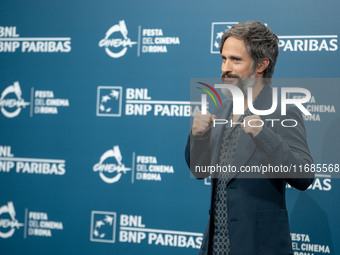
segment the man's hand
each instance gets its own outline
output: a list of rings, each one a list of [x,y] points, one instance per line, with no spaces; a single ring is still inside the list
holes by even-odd
[[[191,131],[193,136],[197,137],[201,137],[208,133],[210,130],[212,126],[213,122],[216,118],[216,116],[214,115],[212,115],[208,112],[204,115],[203,116],[201,112],[197,112],[199,113],[195,114]]]
[[[257,136],[262,129],[262,126],[263,122],[259,116],[257,115],[250,115],[252,116],[247,116],[244,118],[245,124],[246,125],[242,125],[242,127],[246,134],[249,134],[253,137]],[[250,127],[248,124],[248,123],[251,125]]]

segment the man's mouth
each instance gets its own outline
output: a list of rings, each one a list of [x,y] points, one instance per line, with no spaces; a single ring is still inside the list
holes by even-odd
[[[222,77],[223,80],[231,80],[232,81],[236,79],[235,77]]]
[[[230,84],[234,84],[238,82],[238,78],[236,77],[226,76],[222,76],[221,79],[223,83]]]
[[[228,81],[226,80],[228,80],[232,81],[239,78],[239,76],[237,75],[230,74],[224,73],[221,75],[221,79]]]

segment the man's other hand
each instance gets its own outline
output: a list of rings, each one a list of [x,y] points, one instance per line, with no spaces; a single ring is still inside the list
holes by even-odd
[[[192,128],[191,132],[194,137],[202,137],[209,132],[212,126],[213,122],[216,118],[216,115],[211,115],[208,111],[206,115],[205,113],[204,115],[200,112],[198,112],[194,117]]]
[[[257,136],[260,132],[262,129],[263,122],[259,116],[257,115],[252,115],[244,118],[245,125],[242,124],[242,127],[246,134],[250,134],[253,137]]]

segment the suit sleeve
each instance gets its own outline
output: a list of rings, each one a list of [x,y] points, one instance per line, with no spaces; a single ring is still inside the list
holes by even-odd
[[[254,139],[255,142],[260,150],[263,150],[266,156],[266,160],[269,164],[279,166],[281,165],[290,167],[291,171],[287,173],[279,173],[281,174],[280,178],[284,178],[290,185],[300,190],[304,190],[307,189],[314,179],[314,173],[310,172],[305,172],[303,167],[301,173],[299,166],[307,164],[309,165],[313,163],[313,160],[310,154],[306,138],[306,133],[301,112],[298,108],[294,107],[287,108],[287,114],[285,119],[294,119],[298,124],[294,127],[285,127],[280,124],[282,123],[275,122],[279,127],[276,129],[266,126],[264,126],[258,135]],[[288,126],[292,125],[291,121]],[[295,166],[296,171],[293,170]]]
[[[210,138],[211,132],[209,131],[205,136],[200,138],[196,137],[195,137],[190,133],[188,137],[185,153],[186,162],[189,167],[191,172],[196,178],[201,179],[206,178],[210,176],[210,172],[208,171],[202,171],[202,167],[206,167],[210,165],[210,148],[209,150]]]

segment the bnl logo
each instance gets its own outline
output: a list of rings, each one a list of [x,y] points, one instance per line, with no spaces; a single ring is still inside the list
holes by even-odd
[[[211,50],[210,50],[212,54],[218,54],[220,53],[219,48],[220,50],[220,45],[221,39],[225,31],[226,31],[236,24],[240,23],[238,22],[214,22],[212,23],[211,38]]]
[[[99,86],[97,90],[97,106],[96,115],[98,116],[113,117],[117,117],[121,116],[122,100],[122,87],[110,86]]]
[[[116,227],[116,221],[117,217],[115,212],[96,211],[92,211],[91,214],[91,225],[90,240],[93,242],[98,242],[115,243]]]

